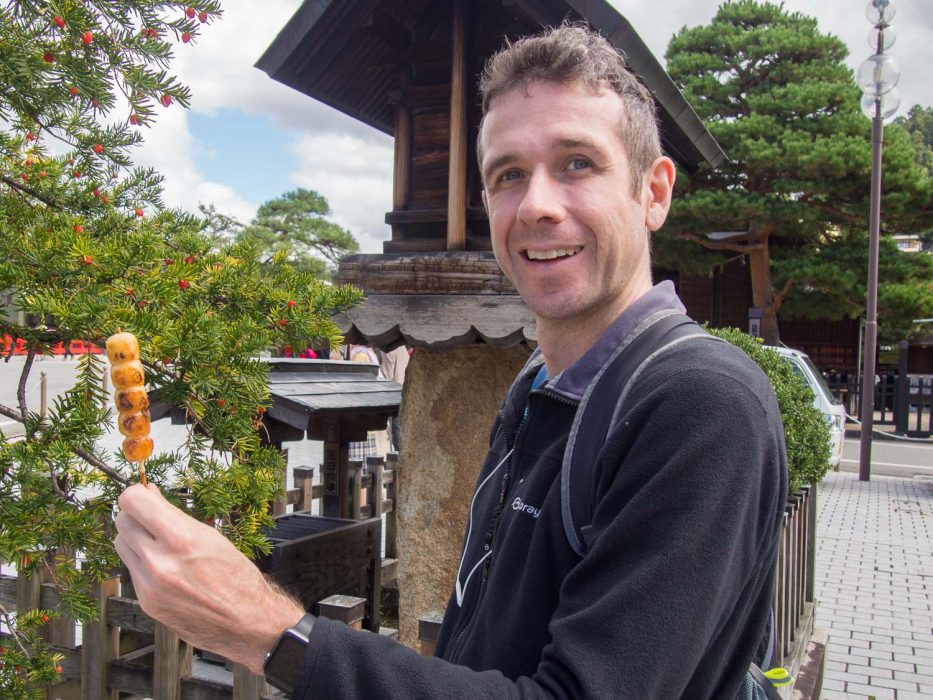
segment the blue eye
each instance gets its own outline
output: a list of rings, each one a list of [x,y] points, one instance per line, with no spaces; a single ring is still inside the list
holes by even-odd
[[[591,167],[591,163],[588,159],[580,158],[576,158],[571,160],[568,166],[568,169],[573,170],[580,170],[585,169]]]
[[[504,173],[499,177],[499,181],[505,182],[512,181],[519,179],[521,175],[520,171],[514,170],[509,170]]]

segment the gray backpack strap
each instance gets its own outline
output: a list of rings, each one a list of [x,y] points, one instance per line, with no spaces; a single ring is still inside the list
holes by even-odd
[[[588,549],[588,541],[595,505],[595,466],[607,435],[621,414],[627,392],[633,381],[652,360],[673,347],[692,338],[720,340],[707,333],[688,317],[674,311],[665,311],[647,318],[615,351],[588,386],[575,415],[564,454],[561,476],[561,502],[563,526],[570,546],[582,557]]]

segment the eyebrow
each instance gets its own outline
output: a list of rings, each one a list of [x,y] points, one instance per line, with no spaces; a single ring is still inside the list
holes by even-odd
[[[594,150],[602,152],[604,150],[594,141],[587,138],[556,138],[550,144],[550,150],[564,150],[583,149]],[[519,160],[518,154],[507,152],[496,157],[482,168],[482,175],[484,180],[493,172],[501,168]]]

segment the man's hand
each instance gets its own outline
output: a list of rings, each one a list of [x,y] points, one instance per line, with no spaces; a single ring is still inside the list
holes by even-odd
[[[190,517],[168,502],[155,486],[144,487],[137,484],[126,489],[119,499],[120,511],[115,520],[118,533],[115,542],[116,550],[130,571],[139,602],[145,612],[174,631],[183,639],[199,648],[214,652],[261,674],[264,658],[284,630],[296,623],[304,613],[300,604],[268,582],[258,569],[216,530]]]

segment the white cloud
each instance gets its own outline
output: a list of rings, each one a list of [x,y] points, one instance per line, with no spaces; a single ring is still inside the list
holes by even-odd
[[[314,190],[325,196],[335,214],[334,220],[350,230],[360,243],[361,252],[382,253],[382,241],[389,237],[389,230],[384,221],[385,214],[392,207],[392,183],[393,149],[392,140],[379,134],[365,140],[349,134],[321,134],[305,133],[290,148],[296,162],[291,177],[296,186]]]

